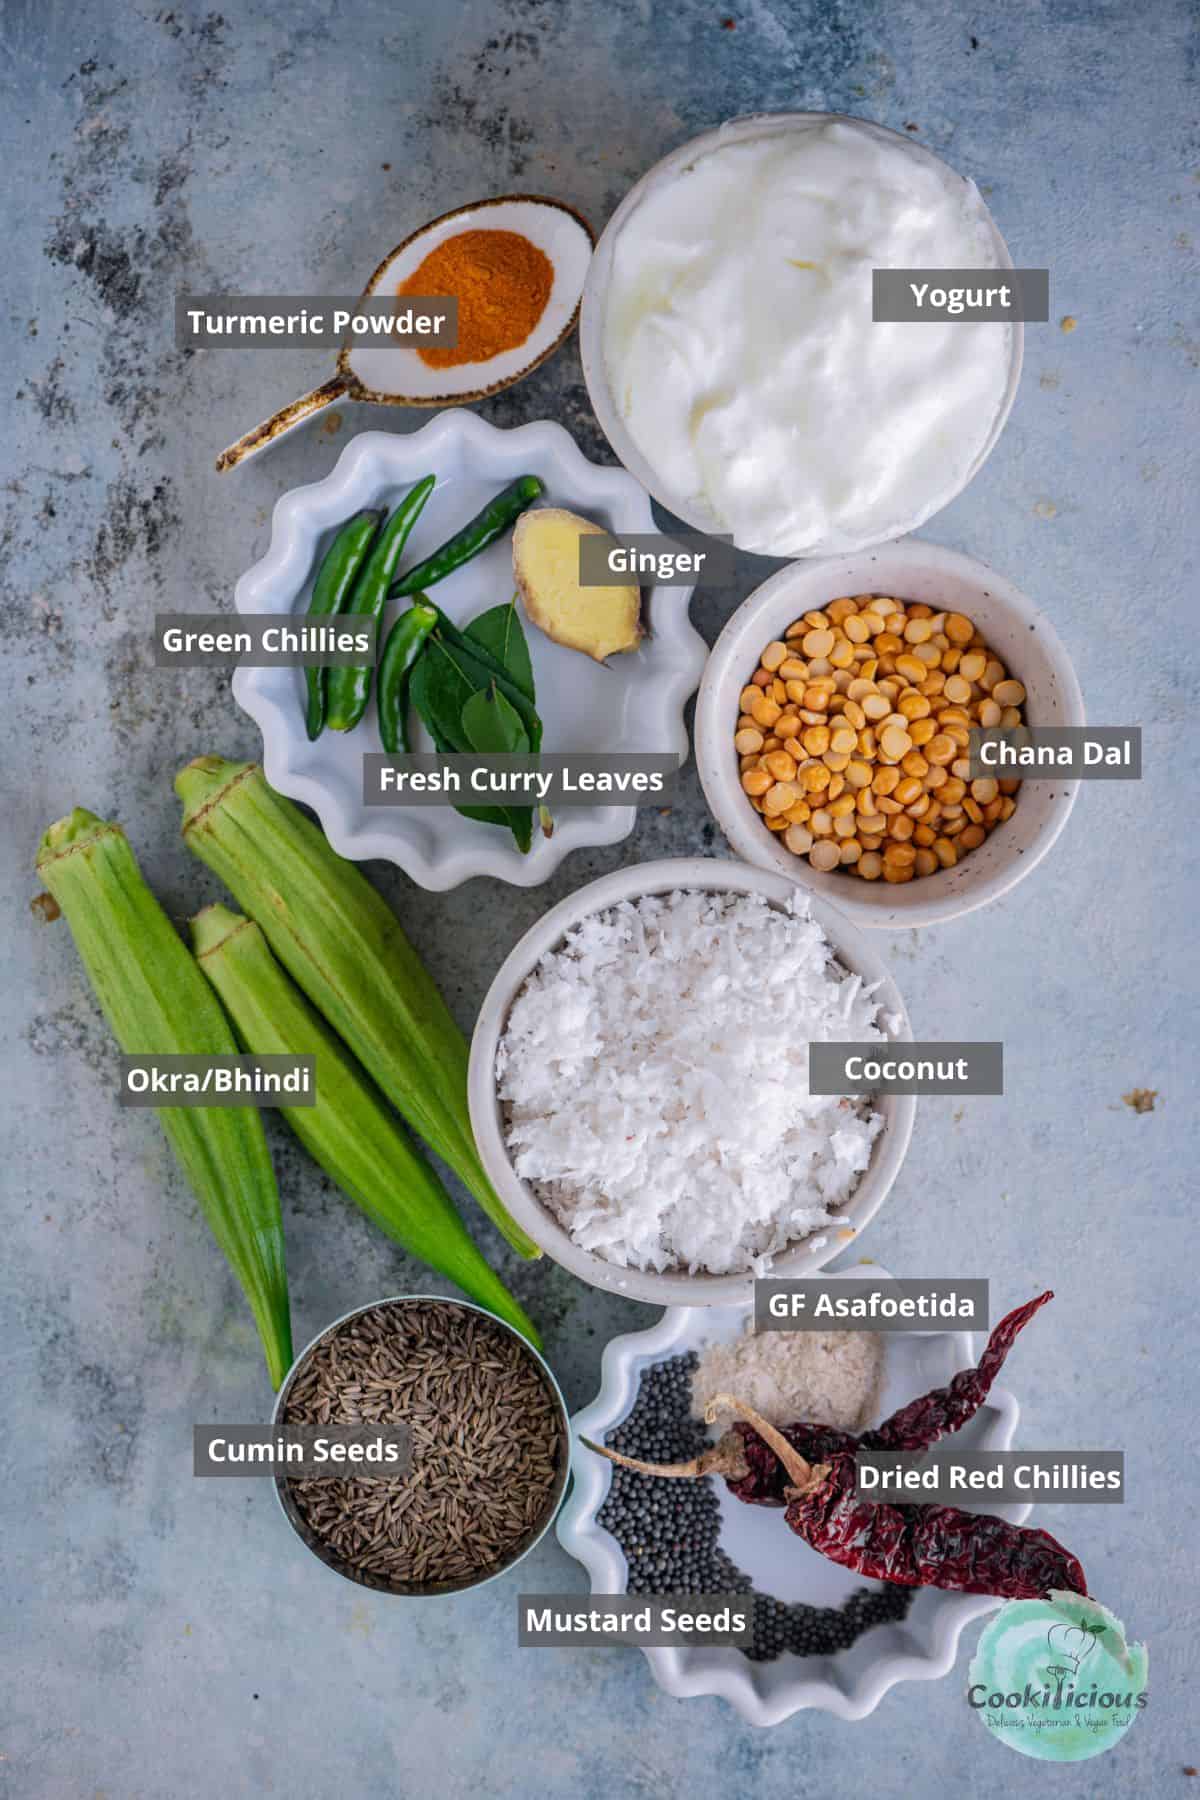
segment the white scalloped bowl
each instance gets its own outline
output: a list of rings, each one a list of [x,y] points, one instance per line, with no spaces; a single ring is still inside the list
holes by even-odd
[[[516,476],[532,472],[545,484],[544,503],[573,509],[616,532],[656,531],[648,497],[628,472],[588,462],[564,428],[547,420],[504,431],[461,409],[449,409],[410,435],[366,431],[349,442],[328,477],[285,494],[275,506],[268,552],[236,583],[235,606],[240,613],[304,614],[312,580],[337,526],[360,507],[394,505],[412,483],[432,471],[439,480],[408,544],[406,566],[424,558]],[[351,860],[377,858],[395,863],[425,888],[442,891],[484,874],[524,887],[544,883],[571,850],[615,843],[633,831],[636,808],[611,805],[563,808],[556,813],[553,837],[538,835],[526,857],[503,828],[464,819],[451,808],[366,807],[362,795],[362,753],[381,750],[374,701],[355,732],[326,732],[313,744],[305,736],[302,670],[238,668],[233,678],[233,696],[262,730],[264,771],[273,788],[312,807],[335,850]],[[682,711],[701,678],[707,647],[688,619],[691,588],[644,589],[644,611],[650,630],[638,649],[599,665],[527,627],[547,751],[674,753],[684,763],[689,749]],[[511,541],[507,536],[431,591],[438,604],[459,624],[512,595]],[[419,724],[413,747],[433,748]]]
[[[838,1655],[804,1658],[788,1654],[768,1663],[750,1663],[738,1648],[708,1645],[643,1649],[655,1683],[677,1699],[717,1695],[753,1726],[775,1726],[805,1708],[824,1710],[850,1722],[865,1718],[898,1682],[938,1680],[952,1669],[963,1628],[1001,1603],[991,1597],[920,1589],[902,1622],[874,1626]],[[616,1337],[604,1348],[600,1393],[571,1419],[573,1484],[556,1526],[559,1541],[588,1571],[592,1595],[625,1594],[628,1565],[620,1545],[596,1520],[611,1483],[612,1465],[578,1441],[584,1436],[598,1442],[625,1419],[634,1404],[643,1370],[667,1358],[739,1334],[750,1307],[744,1304],[713,1309],[671,1307],[651,1329]],[[741,1505],[718,1483],[722,1512],[721,1545],[759,1588],[786,1602],[837,1606],[855,1589],[880,1587],[835,1566],[789,1533],[778,1511]],[[975,1361],[972,1333],[948,1331],[887,1334],[879,1419]],[[1011,1448],[1019,1415],[1017,1400],[1005,1389],[996,1388],[959,1440],[973,1451]],[[826,1274],[830,1281],[855,1277],[895,1279],[874,1263]],[[977,1507],[1018,1524],[1033,1510],[1028,1504]]]

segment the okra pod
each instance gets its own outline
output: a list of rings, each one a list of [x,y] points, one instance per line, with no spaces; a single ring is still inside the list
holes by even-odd
[[[316,1007],[421,1137],[456,1172],[514,1249],[531,1259],[541,1252],[512,1219],[490,1185],[476,1150],[467,1108],[467,1046],[440,993],[387,905],[356,866],[337,856],[318,827],[268,785],[258,764],[235,764],[212,756],[197,758],[178,774],[175,785],[184,809],[183,831],[186,845],[222,879],[243,908],[260,925],[273,951]]]
[[[255,1054],[314,1055],[316,1059],[316,1104],[279,1109],[307,1150],[341,1189],[393,1240],[456,1283],[469,1296],[510,1323],[537,1346],[540,1342],[533,1324],[474,1244],[446,1191],[377,1090],[275,960],[258,925],[221,905],[209,905],[191,921],[193,949],[197,962],[219,996],[245,1049]]]
[[[66,917],[92,987],[116,1039],[127,1054],[234,1054],[238,1047],[221,1006],[145,882],[122,829],[79,807],[45,831],[35,863],[40,877]],[[187,1107],[158,1108],[158,1117],[204,1211],[213,1234],[242,1287],[258,1325],[272,1385],[278,1389],[293,1359],[279,1198],[260,1114],[252,1107]]]

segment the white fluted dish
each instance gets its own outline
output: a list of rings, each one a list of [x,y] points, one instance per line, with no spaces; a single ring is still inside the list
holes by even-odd
[[[545,420],[504,431],[461,409],[449,409],[412,434],[365,431],[348,444],[328,477],[285,494],[275,506],[268,552],[237,582],[237,611],[302,615],[323,554],[341,523],[361,507],[394,506],[415,481],[434,472],[438,483],[408,542],[403,568],[422,560],[518,475],[535,474],[546,484],[543,504],[567,507],[618,533],[655,531],[648,497],[628,472],[588,461],[562,426]],[[262,731],[264,771],[275,789],[312,807],[335,850],[351,860],[380,859],[395,863],[425,888],[445,891],[474,876],[489,875],[521,887],[542,884],[572,850],[616,843],[630,834],[637,819],[632,806],[599,804],[558,809],[551,838],[537,832],[530,853],[523,856],[506,828],[463,818],[451,807],[364,806],[361,755],[381,749],[374,698],[358,728],[345,734],[327,730],[312,744],[305,731],[302,670],[241,668],[234,674],[233,695]],[[685,762],[689,744],[682,714],[703,670],[707,647],[688,619],[691,588],[657,587],[642,590],[648,632],[637,650],[612,657],[605,666],[556,644],[530,624],[526,627],[547,751],[672,753]],[[511,539],[508,535],[431,590],[431,597],[459,625],[512,595]],[[418,723],[413,748],[434,748]],[[408,602],[388,608],[385,627]]]
[[[751,1726],[775,1726],[805,1708],[823,1710],[850,1722],[866,1718],[890,1689],[902,1682],[936,1680],[951,1672],[965,1625],[1001,1604],[993,1597],[919,1589],[903,1622],[875,1625],[838,1655],[802,1658],[789,1653],[769,1663],[750,1663],[738,1648],[712,1645],[643,1649],[655,1683],[676,1698],[719,1696]],[[604,1348],[600,1393],[571,1419],[573,1485],[556,1524],[559,1541],[588,1571],[592,1595],[625,1594],[628,1564],[618,1541],[596,1520],[611,1483],[612,1465],[579,1442],[583,1436],[599,1443],[626,1418],[635,1402],[642,1371],[663,1360],[740,1334],[749,1307],[743,1305],[704,1310],[672,1306],[650,1330],[618,1336]],[[880,1587],[832,1564],[789,1532],[779,1511],[740,1504],[717,1482],[722,1512],[721,1545],[759,1589],[789,1603],[836,1606],[856,1589]],[[977,1352],[969,1332],[888,1333],[879,1418],[973,1364]],[[1010,1391],[994,1387],[985,1405],[958,1437],[962,1448],[1001,1451],[1012,1447],[1020,1408]],[[1025,1521],[1033,1509],[1027,1504],[976,1507],[1017,1524]],[[894,1279],[877,1264],[844,1269],[825,1278]]]

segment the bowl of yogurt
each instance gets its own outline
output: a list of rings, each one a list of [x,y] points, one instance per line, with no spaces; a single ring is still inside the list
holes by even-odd
[[[872,271],[877,268],[1008,271],[1012,258],[975,184],[910,139],[866,120],[835,114],[785,113],[739,118],[691,141],[654,166],[625,197],[600,238],[584,290],[580,325],[583,369],[593,408],[619,460],[666,508],[700,531],[729,534],[741,550],[789,558],[850,553],[909,533],[963,491],[995,445],[1015,398],[1023,353],[1022,325],[939,318],[907,324],[872,321]]]

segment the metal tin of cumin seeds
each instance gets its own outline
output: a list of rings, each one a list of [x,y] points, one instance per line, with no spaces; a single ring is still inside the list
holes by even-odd
[[[440,1533],[440,1502],[430,1505],[422,1493],[418,1504],[425,1510],[418,1522],[381,1519],[387,1501],[373,1497],[364,1519],[349,1518],[341,1547],[329,1541],[329,1532],[315,1528],[305,1490],[368,1486],[396,1494],[390,1484],[420,1474],[421,1450],[416,1440],[411,1476],[362,1479],[327,1478],[306,1482],[280,1474],[272,1479],[281,1510],[298,1537],[321,1562],[345,1578],[377,1591],[414,1598],[450,1594],[481,1586],[517,1565],[541,1540],[553,1522],[565,1493],[570,1471],[568,1412],[559,1385],[544,1358],[507,1323],[468,1301],[436,1295],[392,1296],[353,1310],[331,1323],[297,1356],[276,1397],[271,1425],[281,1427],[300,1384],[312,1385],[314,1357],[320,1352],[327,1361],[340,1334],[360,1321],[364,1330],[386,1331],[394,1321],[401,1328],[405,1310],[423,1330],[460,1326],[468,1339],[496,1332],[497,1356],[520,1370],[520,1358],[507,1357],[507,1343],[514,1345],[545,1393],[538,1461],[543,1473],[532,1516],[523,1517],[518,1489],[524,1456],[509,1474],[511,1459],[503,1453],[506,1421],[497,1398],[495,1427],[485,1418],[479,1454],[503,1465],[504,1478],[488,1491],[499,1503],[493,1510],[504,1542],[494,1561],[456,1573],[477,1545],[479,1515],[451,1521],[449,1555],[441,1570],[424,1568],[434,1554],[426,1548]],[[456,1415],[452,1431],[439,1395],[422,1391],[415,1403],[410,1424],[424,1415],[446,1427],[446,1450],[469,1459],[471,1451]],[[381,1567],[387,1555],[371,1557],[373,1533],[385,1540],[389,1527],[412,1548],[400,1552],[412,1565],[412,1576],[404,1578]],[[476,1342],[474,1358],[459,1360],[464,1402],[471,1405],[470,1380],[478,1381],[489,1360]],[[348,1360],[345,1372],[357,1393],[373,1372],[365,1357],[357,1373]],[[445,1470],[436,1472],[430,1484],[445,1493]],[[409,1403],[403,1402],[389,1422],[404,1418]],[[507,1484],[516,1476],[511,1506],[506,1501]],[[472,1327],[465,1314],[486,1321],[486,1327]],[[509,1445],[518,1440],[516,1431],[506,1434]],[[456,1554],[460,1536],[467,1548]],[[553,1471],[546,1473],[547,1458],[553,1461]],[[347,1540],[354,1545],[354,1554],[347,1554]],[[426,1347],[417,1347],[417,1361]]]

